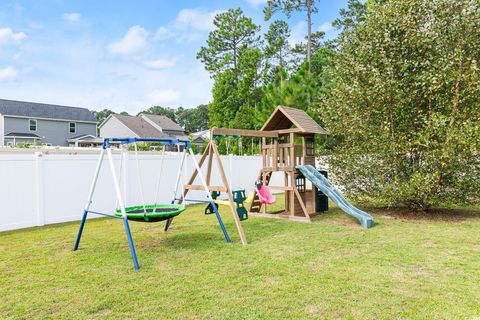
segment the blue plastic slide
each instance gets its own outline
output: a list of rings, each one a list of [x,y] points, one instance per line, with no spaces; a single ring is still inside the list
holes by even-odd
[[[301,165],[296,168],[321,191],[329,198],[339,206],[344,212],[358,220],[364,228],[369,228],[374,225],[374,221],[372,216],[365,212],[360,210],[349,203],[343,196],[329,181],[329,180],[316,170],[316,168],[310,165]]]

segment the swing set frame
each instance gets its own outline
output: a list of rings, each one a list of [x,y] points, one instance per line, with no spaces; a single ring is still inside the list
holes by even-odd
[[[126,210],[126,203],[121,191],[121,184],[116,172],[111,147],[111,142],[120,143],[122,161],[126,159],[127,149],[123,146],[133,143],[135,144],[135,159],[137,163],[137,167],[140,174],[138,155],[137,142],[153,142],[160,143],[164,145],[177,145],[179,149],[183,146],[181,161],[176,180],[171,201],[171,204],[188,202],[197,203],[210,203],[213,209],[227,243],[231,242],[230,238],[218,210],[218,207],[211,196],[211,190],[227,192],[235,222],[242,244],[246,246],[247,242],[239,217],[235,211],[235,207],[231,192],[218,151],[214,142],[208,145],[199,162],[197,161],[189,140],[166,138],[105,138],[102,146],[85,207],[83,213],[73,250],[77,252],[88,215],[88,213],[115,218],[122,219],[128,242],[135,271],[140,268],[131,232],[128,218]],[[114,186],[117,204],[120,208],[121,216],[91,210],[92,201],[101,168],[105,157],[106,153]],[[183,170],[186,160],[188,154],[191,158],[195,168],[188,182],[182,189],[182,195],[177,198],[177,192],[182,176]],[[222,180],[223,186],[211,186],[210,182],[213,156],[215,155]],[[205,190],[206,199],[190,199],[185,197],[189,190]],[[201,168],[208,154],[209,157],[206,178],[204,178]],[[164,230],[167,231],[171,225],[173,217],[166,220]],[[202,184],[198,185],[192,184],[198,176]],[[142,195],[143,207],[146,208],[142,190]]]

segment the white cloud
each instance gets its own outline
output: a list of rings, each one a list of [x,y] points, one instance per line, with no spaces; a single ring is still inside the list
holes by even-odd
[[[263,5],[261,4],[266,4],[267,2],[267,0],[247,0],[247,2],[254,6]]]
[[[9,66],[2,69],[0,69],[0,81],[4,81],[13,79],[17,77],[19,73],[18,69],[15,68],[11,66]]]
[[[0,46],[1,44],[14,43],[18,43],[27,38],[26,34],[22,32],[18,32],[16,33],[10,28],[0,28]]]
[[[144,62],[144,65],[149,68],[154,69],[165,69],[170,68],[175,66],[175,61],[174,59],[158,58],[160,59],[152,60]]]
[[[303,21],[298,22],[295,26],[294,25],[291,31],[291,35],[289,40],[292,45],[293,43],[293,45],[305,42],[305,35],[306,37],[308,31],[307,28],[307,22]]]
[[[177,90],[171,89],[167,89],[165,90],[155,90],[151,92],[145,97],[146,102],[145,100],[147,106],[158,105],[162,105],[174,103],[179,101],[180,96],[180,92]]]
[[[208,31],[212,30],[214,26],[213,21],[215,16],[223,11],[219,10],[211,11],[207,11],[203,9],[182,9],[177,15],[175,22],[177,27],[184,28],[192,28],[201,31]]]
[[[122,39],[111,43],[108,47],[109,52],[113,54],[126,55],[130,55],[138,52],[145,49],[148,45],[147,38],[149,33],[143,28],[137,25],[135,25],[129,29]]]
[[[297,44],[302,43],[306,43],[306,38],[308,31],[307,25],[308,27],[308,25],[306,21],[301,21],[292,27],[290,39],[289,38],[290,43],[294,45]],[[330,22],[325,22],[320,25],[317,30],[320,31],[327,33],[326,37],[327,39],[329,38],[328,33],[334,29]]]
[[[154,37],[155,40],[164,40],[169,39],[175,36],[175,33],[171,30],[167,28],[162,26],[163,27],[159,27]]]
[[[80,20],[81,16],[81,14],[79,13],[66,13],[62,15],[62,19],[72,22],[76,22]]]
[[[164,40],[176,37],[179,42],[195,40],[199,38],[205,33],[214,29],[213,20],[217,14],[224,12],[224,10],[209,11],[201,8],[190,9],[186,8],[179,11],[174,21],[170,22],[167,26],[162,26],[156,31],[155,40]]]
[[[326,33],[334,29],[333,28],[333,27],[331,23],[327,22],[326,22],[322,24],[321,24],[318,29],[318,30]]]

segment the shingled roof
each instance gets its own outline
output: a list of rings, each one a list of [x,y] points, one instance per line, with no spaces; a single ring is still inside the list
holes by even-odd
[[[147,138],[159,138],[168,137],[170,136],[158,130],[144,119],[140,117],[138,117],[127,115],[112,114],[111,116],[116,118],[136,134],[140,137]]]
[[[165,116],[160,115],[146,114],[142,114],[142,116],[146,117],[152,121],[159,126],[162,130],[173,131],[179,131],[184,132],[184,129],[179,125],[169,118]]]
[[[269,118],[265,123],[261,129],[261,131],[270,131],[288,129],[295,127],[306,133],[328,134],[326,130],[324,129],[304,111],[300,109],[292,108],[284,106],[278,106]]]
[[[91,122],[96,122],[96,119],[92,113],[87,108],[83,108],[37,103],[20,101],[0,99],[0,114],[5,115],[38,118],[54,119],[69,120]]]

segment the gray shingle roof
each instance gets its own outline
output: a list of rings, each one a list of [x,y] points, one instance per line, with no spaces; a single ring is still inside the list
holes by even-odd
[[[148,114],[141,114],[146,117],[147,117],[152,121],[162,128],[162,130],[173,131],[184,131],[184,129],[179,125],[169,118],[165,116]]]
[[[294,126],[304,132],[320,134],[328,134],[328,132],[324,129],[304,111],[300,109],[283,106],[278,106],[265,123],[261,129],[261,131],[266,131],[288,129]]]
[[[140,137],[145,138],[158,138],[169,137],[167,134],[163,133],[158,130],[145,120],[140,117],[131,116],[115,114],[112,114],[112,117],[115,117],[136,134]]]
[[[85,108],[81,108],[38,103],[19,101],[0,99],[0,114],[4,115],[21,116],[35,118],[41,118],[56,119],[82,121],[95,122],[97,121],[92,112]]]
[[[40,138],[37,134],[31,133],[25,133],[11,132],[7,134],[6,133],[5,137],[17,137],[34,138]]]

